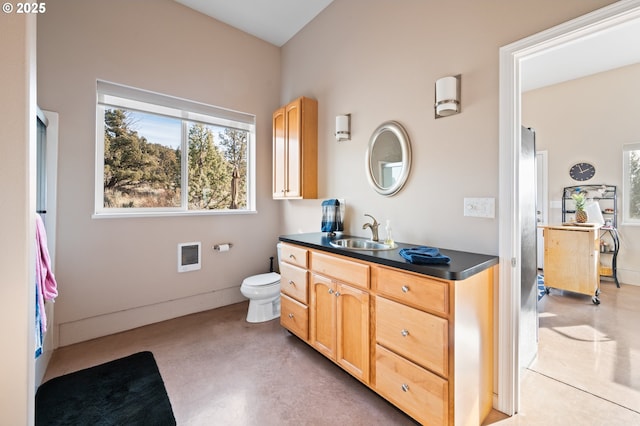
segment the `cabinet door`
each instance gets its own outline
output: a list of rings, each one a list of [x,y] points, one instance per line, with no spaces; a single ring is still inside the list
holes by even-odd
[[[329,279],[312,273],[311,291],[310,318],[310,340],[312,345],[321,353],[333,360],[336,360],[336,299],[335,295],[336,287],[335,283]]]
[[[366,383],[369,383],[369,293],[338,282],[336,291],[337,309],[337,362],[346,370]]]
[[[287,156],[286,196],[296,198],[301,197],[301,104],[301,98],[285,106],[285,114],[286,134],[285,138],[286,142]]]
[[[282,198],[285,196],[286,184],[286,170],[287,166],[286,161],[285,123],[285,108],[280,108],[273,113],[273,153],[272,157],[273,165],[273,198]]]
[[[313,199],[317,198],[317,100],[301,97],[274,112],[273,120],[273,199],[295,199],[306,198]]]

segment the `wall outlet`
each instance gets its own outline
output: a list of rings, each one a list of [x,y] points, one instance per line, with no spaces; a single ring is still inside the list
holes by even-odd
[[[475,217],[491,218],[495,218],[495,198],[464,198],[464,216]]]

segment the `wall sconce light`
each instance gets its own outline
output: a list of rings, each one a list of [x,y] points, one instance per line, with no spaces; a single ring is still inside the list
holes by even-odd
[[[350,140],[350,122],[351,114],[344,115],[340,115],[336,116],[336,127],[335,137],[338,142],[348,140]]]
[[[449,76],[438,79],[435,84],[435,118],[440,118],[456,114],[461,112],[460,93],[461,95],[461,75],[457,75],[455,76]]]

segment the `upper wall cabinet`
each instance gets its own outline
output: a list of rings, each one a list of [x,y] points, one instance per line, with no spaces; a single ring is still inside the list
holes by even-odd
[[[317,146],[318,124],[318,109],[317,100],[301,97],[275,111],[273,115],[273,199],[288,199],[317,198]]]

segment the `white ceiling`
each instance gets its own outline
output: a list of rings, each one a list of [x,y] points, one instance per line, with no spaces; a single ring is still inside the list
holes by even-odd
[[[616,26],[593,36],[586,37],[523,61],[521,71],[522,90],[527,91],[640,62],[640,20]],[[175,1],[275,45],[279,47],[283,45],[330,4],[334,0],[175,0]]]
[[[279,47],[283,45],[334,0],[175,0],[175,1],[275,45]]]

